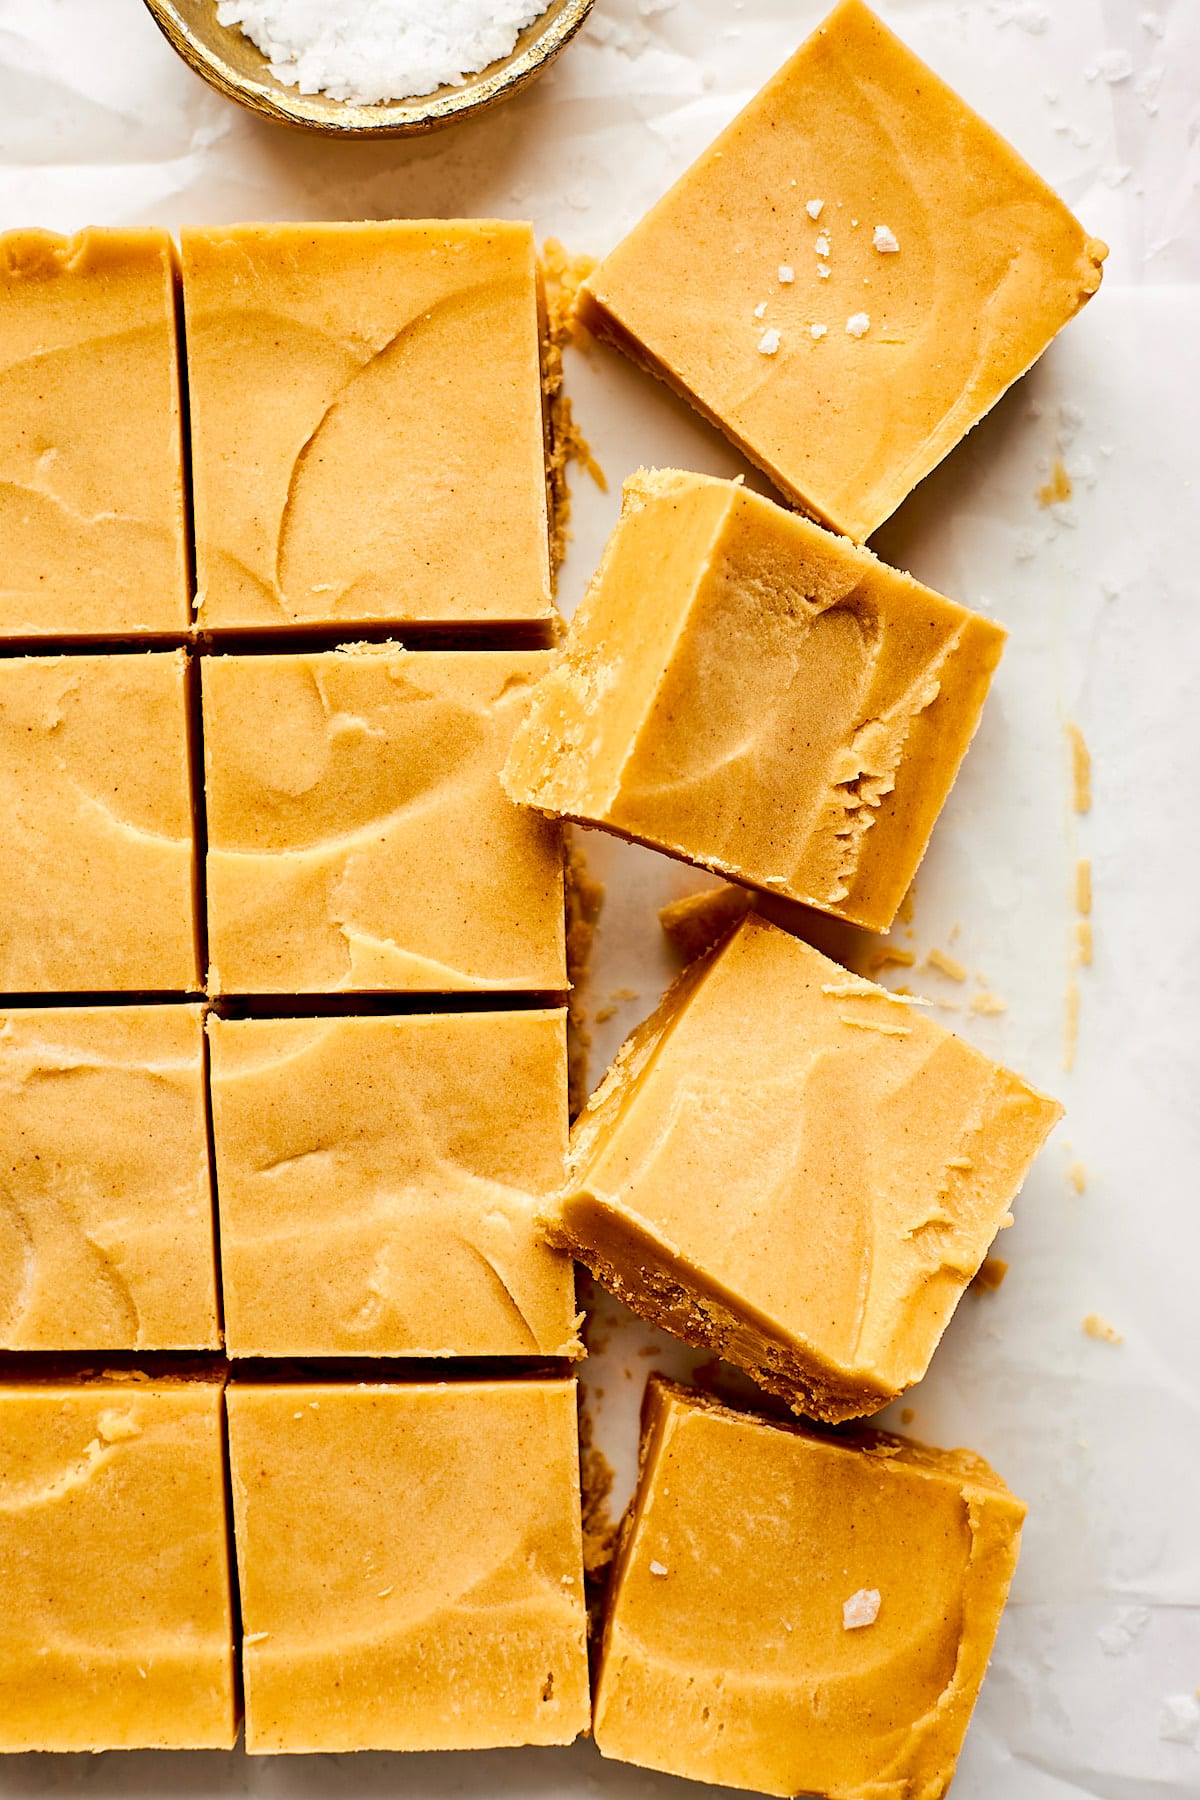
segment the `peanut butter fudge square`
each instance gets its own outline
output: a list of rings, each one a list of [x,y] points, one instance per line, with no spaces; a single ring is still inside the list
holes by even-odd
[[[48,638],[183,633],[192,621],[185,535],[175,289],[175,250],[167,232],[152,228],[90,229],[67,238],[41,230],[16,230],[0,236],[0,638]]]
[[[220,1342],[207,1130],[202,1020],[199,1005],[0,1008],[0,1348],[51,1351],[106,1349],[152,1350],[216,1348]]]
[[[897,996],[852,974],[752,912],[716,949],[693,963],[625,1044],[574,1128],[566,1184],[546,1213],[546,1230],[642,1318],[740,1365],[799,1412],[834,1421],[874,1412],[922,1376],[959,1299],[978,1267],[1061,1107]]]
[[[513,798],[551,814],[583,820],[873,930],[887,930],[903,900],[973,734],[1004,642],[1004,630],[850,544],[735,483],[676,471],[642,472],[627,482],[621,518],[583,605],[515,736],[503,780]]]
[[[184,231],[182,238],[200,623],[208,629],[420,621],[496,623],[551,619],[545,440],[540,352],[540,287],[532,227],[511,221],[407,221],[252,225]]]
[[[998,400],[1099,287],[1105,249],[1010,146],[907,49],[860,0],[844,0],[590,277],[580,292],[584,323],[671,385],[732,439],[797,505],[854,539],[865,539]]]
[[[489,1011],[461,1014],[209,1021],[214,1139],[220,1201],[224,1315],[228,1347],[233,1355],[529,1356],[578,1354],[572,1261],[543,1243],[535,1221],[536,1209],[561,1182],[567,1135],[565,1012]]]
[[[1016,1561],[1025,1508],[981,1458],[871,1431],[836,1437],[756,1418],[655,1378],[646,1391],[639,1486],[624,1523],[608,1594],[595,1704],[594,1736],[603,1755],[699,1780],[776,1795],[851,1800],[888,1796],[935,1800],[946,1793],[984,1674]]]
[[[221,1380],[123,1376],[66,1382],[15,1378],[9,1372],[0,1387],[0,1751],[90,1751],[147,1748],[232,1748],[236,1734],[229,1547],[227,1543]]]
[[[0,835],[7,851],[0,887],[0,992],[195,991],[199,986],[193,891],[195,870],[183,651],[168,653],[18,657],[0,660]]]
[[[571,1742],[589,1723],[575,1382],[542,1379],[424,1384],[234,1384],[229,1393],[230,1450],[243,1620],[247,1750],[258,1753],[457,1749]]]
[[[208,656],[203,671],[208,833],[207,882],[211,990],[226,992],[562,990],[566,987],[562,843],[558,828],[508,800],[498,774],[546,652],[407,652],[380,644],[316,654]]]

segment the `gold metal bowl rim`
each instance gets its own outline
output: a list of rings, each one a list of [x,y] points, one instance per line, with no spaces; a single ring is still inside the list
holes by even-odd
[[[475,114],[525,87],[558,55],[582,25],[595,0],[564,0],[547,24],[535,19],[521,35],[528,40],[508,58],[468,78],[460,87],[439,89],[431,95],[361,106],[322,95],[302,95],[271,76],[266,58],[244,37],[250,56],[262,65],[263,80],[241,73],[214,48],[175,0],[143,0],[155,23],[182,59],[214,89],[262,117],[333,137],[362,139],[419,135]],[[213,32],[243,37],[238,28],[217,25],[214,6]]]

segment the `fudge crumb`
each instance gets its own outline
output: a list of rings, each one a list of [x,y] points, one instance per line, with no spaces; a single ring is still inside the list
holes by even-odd
[[[847,334],[857,339],[861,339],[870,330],[870,318],[868,314],[860,311],[850,316],[847,321],[845,329]]]
[[[1074,1067],[1078,1045],[1080,994],[1078,983],[1072,978],[1068,981],[1065,996],[1064,1040],[1063,1063],[1064,1071],[1070,1072]]]
[[[1075,1193],[1080,1196],[1085,1192],[1087,1185],[1087,1173],[1086,1168],[1082,1161],[1076,1160],[1069,1165],[1067,1172],[1068,1178]]]
[[[568,343],[582,343],[590,337],[576,313],[579,287],[596,266],[595,258],[569,254],[559,240],[550,237],[542,244],[539,262],[545,306],[542,352],[542,383],[547,402],[547,476],[550,495],[552,584],[556,580],[570,536],[571,494],[566,470],[573,461],[585,469],[602,491],[607,491],[607,480],[575,420],[570,399],[563,391],[563,347]]]
[[[1009,1265],[1005,1260],[989,1256],[982,1264],[969,1285],[970,1291],[976,1294],[992,1293],[998,1290],[1007,1276]]]
[[[1082,1329],[1089,1337],[1115,1346],[1123,1343],[1124,1339],[1123,1335],[1099,1313],[1090,1313],[1082,1320]]]
[[[606,1004],[596,1010],[593,1021],[597,1024],[606,1023],[615,1015],[621,1004],[639,999],[638,991],[627,988],[622,988],[612,991]]]
[[[760,353],[767,356],[774,356],[779,350],[781,339],[779,330],[771,327],[762,335],[757,347]]]
[[[990,990],[984,990],[972,996],[969,1002],[970,1011],[976,1014],[987,1016],[999,1016],[1007,1011],[1007,1002]]]
[[[887,947],[869,954],[868,965],[871,973],[875,973],[889,966],[912,967],[915,963],[915,953],[899,947]]]
[[[649,1565],[649,1569],[651,1574],[657,1577],[666,1577],[669,1572],[667,1566],[656,1560],[652,1560]]]
[[[1090,917],[1092,910],[1092,877],[1090,860],[1085,858],[1077,860],[1075,874],[1075,903],[1077,912],[1083,917]]]
[[[915,1420],[915,1411],[911,1406],[902,1408],[900,1415],[900,1422],[904,1425],[909,1425]]]
[[[619,1526],[611,1517],[610,1498],[614,1482],[614,1472],[607,1458],[594,1444],[594,1422],[587,1400],[587,1389],[581,1385],[579,1392],[579,1420],[583,1567],[590,1615],[589,1628],[597,1624],[607,1573],[615,1552]]]
[[[815,241],[814,250],[816,255],[822,259],[827,258],[830,254],[830,241],[826,233],[821,233]]]
[[[819,218],[825,204],[823,200],[819,199],[811,199],[806,202],[806,210],[810,218],[815,221]]]
[[[1086,966],[1093,964],[1094,940],[1092,922],[1087,919],[1081,919],[1076,922],[1075,931],[1075,960],[1077,965]]]
[[[925,966],[935,970],[960,983],[966,981],[968,972],[964,964],[950,954],[936,947],[929,950],[925,959]]]
[[[764,317],[767,309],[767,300],[762,300],[754,307],[754,317],[760,320]]]
[[[1072,498],[1073,490],[1072,484],[1061,455],[1055,457],[1047,482],[1036,489],[1036,497],[1040,506],[1044,508],[1067,502]]]
[[[843,1625],[846,1630],[860,1629],[874,1624],[878,1616],[881,1604],[881,1595],[879,1590],[860,1589],[843,1603]]]
[[[813,323],[810,328],[810,333],[813,338],[818,340],[824,337],[827,333],[827,327],[823,324],[817,323]]]
[[[875,226],[873,236],[873,244],[876,251],[882,254],[890,254],[899,252],[899,243],[893,232],[885,225],[880,224]]]
[[[795,279],[794,268],[788,264],[780,264],[778,268],[778,279],[780,283],[785,285],[792,284]]]
[[[1071,756],[1073,806],[1076,813],[1082,815],[1088,813],[1092,805],[1091,758],[1086,741],[1078,725],[1071,720],[1066,727]]]
[[[259,1643],[266,1640],[269,1636],[269,1632],[263,1631],[243,1635],[242,1641],[244,1646],[248,1646]]]
[[[726,885],[691,894],[666,904],[658,912],[659,923],[669,942],[686,963],[708,950],[751,910],[753,902],[749,891],[730,885]]]

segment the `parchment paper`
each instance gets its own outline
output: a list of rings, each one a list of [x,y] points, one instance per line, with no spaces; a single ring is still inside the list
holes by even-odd
[[[1013,634],[981,728],[917,882],[909,981],[944,1007],[937,1015],[1065,1100],[1068,1110],[997,1248],[1011,1267],[998,1293],[965,1297],[925,1383],[908,1398],[916,1435],[987,1454],[1032,1508],[1013,1597],[955,1783],[956,1800],[1136,1800],[1200,1794],[1200,1206],[1198,1166],[1200,587],[1195,573],[1200,362],[1200,5],[1188,0],[878,0],[882,14],[1033,161],[1113,250],[1100,298],[874,541],[881,554],[1006,624]],[[575,249],[604,252],[822,16],[820,0],[600,0],[582,36],[531,91],[492,116],[417,143],[351,147],[307,139],[253,119],[212,94],[175,59],[136,0],[0,0],[0,226],[488,214],[528,217]],[[452,1756],[259,1759],[211,1754],[0,1758],[0,1796],[376,1796],[663,1800],[711,1791],[613,1764],[584,1742],[571,1749]],[[718,436],[610,351],[568,355],[568,385],[611,489],[576,480],[575,534],[559,599],[571,611],[616,515],[620,480],[642,462],[735,473],[742,465]],[[593,973],[594,1076],[673,973],[655,908],[708,878],[591,833],[589,863],[608,888]],[[646,1371],[695,1361],[619,1319],[585,1371],[621,1504],[631,1476],[637,1403]],[[1076,857],[1093,861],[1095,963],[1082,969],[1076,1065],[1063,1070]],[[1077,722],[1094,756],[1094,805],[1084,817],[1072,811],[1066,723]],[[1060,453],[1075,488],[1069,503],[1043,509],[1034,495]],[[968,966],[964,985],[918,965],[936,945]],[[1085,1335],[1081,1320],[1096,1311],[1125,1336],[1118,1347]],[[996,1016],[968,1010],[984,988],[1007,1002]]]

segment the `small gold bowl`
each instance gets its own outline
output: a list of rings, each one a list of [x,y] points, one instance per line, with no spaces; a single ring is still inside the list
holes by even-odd
[[[394,137],[421,134],[473,115],[519,91],[551,63],[583,23],[594,0],[551,0],[543,14],[521,32],[511,55],[466,78],[460,86],[444,86],[425,96],[360,106],[322,94],[306,95],[278,80],[265,57],[239,28],[222,26],[217,21],[215,0],[144,0],[153,18],[176,51],[213,88],[263,117],[327,135],[348,138]]]

